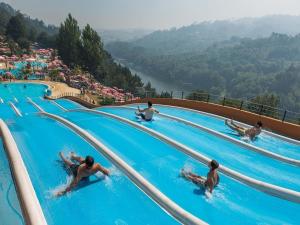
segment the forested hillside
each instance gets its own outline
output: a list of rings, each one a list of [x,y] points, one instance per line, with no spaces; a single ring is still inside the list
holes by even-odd
[[[289,109],[300,111],[300,35],[292,36],[274,33],[269,38],[250,39],[239,39],[237,45],[237,40],[228,41],[225,43],[215,44],[202,51],[198,51],[182,54],[159,55],[152,52],[149,49],[132,45],[127,43],[118,43],[109,46],[109,50],[115,55],[137,65],[150,75],[168,81],[172,80],[177,83],[191,83],[191,89],[203,90],[217,94],[223,94],[233,97],[240,97],[251,98],[258,95],[266,93],[274,93],[280,96],[281,105],[288,106]]]
[[[55,44],[55,40],[54,35],[58,33],[58,28],[52,25],[47,25],[41,20],[31,18],[27,15],[23,14],[20,12],[15,10],[9,5],[0,1],[0,34],[5,34],[9,36],[13,33],[18,33],[18,37],[10,37],[13,38],[18,38],[14,41],[20,42],[18,43],[25,46],[23,47],[28,47],[29,42],[34,42],[38,41],[42,45],[47,47],[49,46],[53,47]]]

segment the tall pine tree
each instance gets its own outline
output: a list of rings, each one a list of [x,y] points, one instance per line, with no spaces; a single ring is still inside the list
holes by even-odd
[[[81,34],[80,29],[78,25],[78,22],[69,14],[65,22],[60,25],[59,32],[57,39],[57,45],[58,51],[61,57],[66,64],[72,67],[76,65],[80,65],[80,53],[81,45],[80,38]]]
[[[82,46],[81,50],[82,54],[81,54],[83,66],[89,71],[92,73],[95,73],[97,68],[100,63],[102,57],[103,51],[103,45],[99,36],[96,31],[91,28],[89,24],[87,24],[82,32]]]

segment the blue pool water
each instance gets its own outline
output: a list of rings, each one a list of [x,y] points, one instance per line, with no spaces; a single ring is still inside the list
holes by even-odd
[[[287,164],[246,149],[221,138],[215,136],[180,122],[166,118],[160,117],[156,117],[154,122],[146,123],[148,122],[143,122],[140,124],[166,135],[171,138],[178,141],[210,158],[218,160],[221,164],[251,177],[277,185],[295,190],[300,191],[300,168],[292,165]],[[135,115],[133,110],[124,108],[105,107],[98,110],[115,114],[131,120],[136,121]]]
[[[232,137],[240,140],[240,137],[235,134],[231,129],[224,125],[224,121],[223,119],[207,115],[180,108],[170,107],[158,105],[154,107],[161,112],[170,115],[178,117],[215,130]],[[300,146],[284,140],[271,136],[266,133],[262,133],[254,142],[249,142],[251,144],[284,156],[296,159],[300,159]],[[145,104],[142,104],[141,107],[145,107]],[[130,105],[135,107],[136,105]]]
[[[225,176],[221,176],[221,183],[216,190],[212,199],[207,199],[202,191],[198,189],[195,185],[186,181],[179,176],[179,172],[182,167],[191,168],[196,172],[200,174],[207,174],[208,167],[198,163],[172,147],[147,134],[127,125],[106,117],[92,114],[76,112],[69,112],[61,115],[85,129],[112,149],[116,153],[129,163],[147,179],[155,185],[168,196],[181,206],[197,216],[212,224],[257,224],[263,222],[267,224],[293,224],[298,218],[294,217],[294,212],[299,206],[295,204],[272,197],[248,187]],[[276,207],[280,204],[284,204],[284,207]]]
[[[5,152],[3,148],[2,140],[0,138],[0,219],[0,224],[7,225],[19,225],[24,224],[19,203],[17,197],[12,177],[9,168],[9,164],[6,157]]]
[[[119,171],[115,168],[92,147],[71,131],[52,120],[33,115],[30,115],[25,118],[19,118],[13,123],[9,127],[18,145],[39,200],[48,223],[57,225],[69,223],[74,224],[82,224],[83,221],[88,221],[88,224],[143,224],[144,220],[151,224],[177,224],[174,220],[163,211],[152,201],[137,188]],[[83,155],[93,155],[96,161],[109,168],[113,171],[113,175],[109,178],[103,179],[102,174],[99,178],[93,177],[90,182],[86,182],[81,184],[80,188],[68,195],[60,198],[53,197],[53,192],[66,182],[68,177],[66,172],[63,168],[58,156],[58,151],[62,151],[66,154],[70,151],[74,151],[78,154]]]
[[[28,171],[38,198],[40,202],[48,224],[64,224],[69,223],[76,224],[80,224],[84,221],[88,224],[145,224],[145,220],[149,224],[177,224],[177,222],[164,211],[146,195],[137,188],[133,183],[108,161],[96,150],[80,137],[65,127],[53,120],[47,119],[42,117],[36,113],[36,109],[24,99],[20,98],[16,106],[22,113],[24,117],[17,117],[8,104],[0,104],[1,117],[5,120],[18,146]],[[66,196],[58,198],[54,197],[54,193],[67,183],[69,178],[58,156],[58,151],[63,151],[66,155],[70,151],[74,151],[81,155],[93,155],[96,161],[111,169],[113,175],[109,178],[104,178],[101,174],[91,177],[89,182],[82,183],[76,190]],[[59,108],[53,104],[40,98],[38,94],[32,99],[48,109],[59,112]],[[9,215],[8,220],[13,220],[15,216]],[[5,168],[9,168],[6,161]]]
[[[3,102],[14,101],[15,99],[20,100],[18,99],[22,100],[26,99],[26,97],[44,96],[46,92],[45,91],[49,88],[45,85],[29,83],[24,84],[18,83],[1,83],[0,86],[0,97],[5,101]]]
[[[80,108],[84,108],[83,106],[73,101],[66,99],[59,99],[55,100],[58,104],[63,105],[64,108],[68,110],[76,109]]]
[[[181,207],[202,219],[210,224],[297,224],[300,219],[298,204],[268,195],[221,174],[221,181],[210,198],[206,197],[203,190],[179,176],[180,169],[184,167],[204,176],[208,171],[207,167],[167,144],[154,137],[131,126],[108,117],[84,112],[64,112],[60,107],[40,97],[44,96],[45,86],[34,86],[31,91],[25,92],[20,85],[12,88],[12,94],[5,95],[6,89],[0,89],[0,95],[13,102],[24,116],[18,117],[6,100],[4,104],[0,104],[0,116],[7,124],[19,148],[48,224],[118,224],[179,224],[134,185],[125,175],[111,164],[105,157],[79,136],[58,122],[39,115],[37,109],[24,97],[28,96],[46,111],[59,115],[83,128],[108,147]],[[220,163],[248,175],[294,189],[299,190],[299,169],[295,167],[265,157],[200,131],[178,122],[157,116],[154,122],[141,124],[165,134],[189,146],[210,157],[219,159]],[[76,190],[65,196],[57,198],[52,195],[65,185],[70,178],[62,166],[58,156],[58,151],[63,151],[67,156],[70,151],[74,151],[82,156],[91,155],[102,165],[111,169],[113,176],[104,179],[102,175],[92,176],[89,182],[83,182]],[[132,110],[112,108],[99,109],[136,121]],[[83,108],[70,100],[60,99],[55,101],[66,109]],[[0,148],[0,171],[10,171],[5,157],[1,157]],[[11,213],[7,221],[20,221],[12,224],[21,224],[20,215]],[[0,224],[2,225],[1,210],[8,211],[12,209],[5,205],[1,209],[1,188],[0,191]],[[13,202],[18,205],[16,194]],[[5,180],[7,185],[9,180],[9,175]],[[12,189],[14,185],[10,185],[10,193]],[[16,102],[12,97],[18,98]],[[4,181],[0,178],[0,184]]]

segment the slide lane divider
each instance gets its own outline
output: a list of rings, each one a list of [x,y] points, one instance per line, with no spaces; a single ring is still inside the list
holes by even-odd
[[[236,139],[209,128],[203,126],[184,119],[166,114],[160,113],[157,115],[163,117],[173,120],[184,123],[185,124],[193,127],[208,133],[213,134],[213,135],[231,142],[247,149],[277,160],[290,164],[300,167],[300,160],[298,160],[283,156],[279,154],[274,153],[259,147],[254,146],[252,145]],[[135,110],[135,108],[126,106],[118,106],[116,107],[131,109],[131,110]]]
[[[227,167],[220,165],[219,167],[219,171],[226,175],[239,181],[258,190],[273,196],[280,198],[297,203],[300,203],[300,192],[285,188],[275,185],[271,184],[252,178],[230,169]],[[143,126],[137,123],[121,117],[116,115],[100,111],[88,109],[75,109],[73,110],[69,110],[69,112],[87,112],[100,115],[106,116],[123,122],[139,129],[175,147],[175,148],[204,164],[209,165],[212,159],[211,159],[188,147],[162,134],[158,132]]]
[[[31,98],[27,97],[28,102],[32,104],[34,106],[41,112],[45,112],[43,108],[34,102]]]
[[[159,205],[167,212],[180,222],[184,224],[195,225],[205,225],[208,224],[185,210],[179,206],[174,202],[162,193],[154,186],[136,171],[112,151],[94,137],[89,133],[83,129],[69,121],[59,116],[44,112],[39,113],[61,123],[75,132],[87,141],[116,166],[121,169],[134,184],[145,193]]]
[[[9,102],[9,104],[13,109],[16,114],[21,117],[22,117],[22,115],[18,108],[11,102]]]
[[[68,111],[68,110],[59,104],[54,100],[47,100],[49,101],[54,105],[55,105],[61,109],[61,110],[65,112]]]
[[[209,116],[223,120],[230,119],[219,115],[217,115],[210,113],[198,110],[188,108],[177,106],[160,104],[156,104],[156,105],[180,109],[190,111],[199,114]],[[277,134],[267,130],[263,130],[262,132],[267,134],[273,137],[275,137],[288,142],[298,145],[300,145],[300,141],[298,140],[283,136],[279,134]],[[238,121],[234,121],[240,126],[243,126],[247,128],[251,128],[252,126],[248,124],[243,123]],[[128,104],[131,105],[136,105],[134,104]],[[104,107],[109,107],[107,106],[101,106]]]

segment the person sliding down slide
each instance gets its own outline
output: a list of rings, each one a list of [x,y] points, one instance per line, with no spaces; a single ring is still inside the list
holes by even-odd
[[[258,121],[254,127],[247,129],[243,127],[241,127],[237,125],[231,120],[229,123],[227,119],[226,118],[225,123],[229,128],[230,128],[235,131],[237,131],[240,136],[244,136],[248,137],[252,140],[254,140],[256,136],[257,136],[261,133],[262,127],[263,125],[261,121]]]
[[[141,117],[143,120],[147,121],[151,121],[153,118],[154,113],[158,113],[160,112],[156,110],[156,109],[152,107],[152,102],[150,101],[148,101],[148,108],[143,109],[141,110],[138,105],[138,112],[136,112],[136,115]]]
[[[214,188],[218,185],[219,181],[219,176],[217,172],[218,166],[219,168],[219,164],[216,160],[212,160],[209,165],[210,170],[209,171],[206,178],[190,172],[186,171],[183,168],[181,171],[181,175],[186,179],[190,181],[191,181],[197,185],[206,189],[208,189],[209,192],[212,193]]]
[[[83,179],[87,178],[92,175],[98,172],[99,171],[103,173],[104,175],[109,176],[109,170],[103,167],[98,163],[94,163],[94,159],[90,156],[86,156],[86,158],[85,159],[79,156],[76,156],[72,151],[70,156],[70,160],[69,160],[64,156],[62,152],[60,152],[59,155],[66,166],[68,166],[72,172],[73,176],[73,179],[69,186],[64,190],[58,193],[57,196],[60,196],[69,192],[78,185],[79,182]],[[78,162],[76,163],[72,162],[72,160]]]

